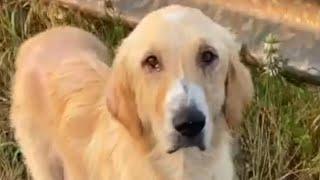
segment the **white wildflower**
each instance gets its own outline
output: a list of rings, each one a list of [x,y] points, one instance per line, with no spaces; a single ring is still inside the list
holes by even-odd
[[[269,74],[270,76],[274,76],[278,75],[283,64],[281,56],[279,54],[280,44],[276,37],[274,35],[270,34],[266,37],[264,44],[264,56],[263,58],[264,66],[263,70],[264,68],[265,73]]]

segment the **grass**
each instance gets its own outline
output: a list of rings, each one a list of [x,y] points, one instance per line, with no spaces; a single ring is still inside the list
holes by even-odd
[[[292,180],[299,179],[303,180],[320,179],[320,89],[315,87],[292,84],[280,77],[270,77],[256,70],[252,70],[256,93],[254,101],[247,113],[243,125],[239,130],[240,134],[241,153],[236,157],[237,169],[240,179],[265,180]],[[26,39],[39,32],[51,27],[61,25],[72,25],[83,28],[95,34],[112,49],[116,48],[120,40],[128,34],[129,30],[117,19],[113,19],[109,17],[97,18],[72,10],[60,8],[53,4],[48,7],[40,4],[36,1],[20,0],[4,0],[0,6],[0,179],[8,180],[25,179],[31,179],[23,163],[23,158],[18,146],[13,139],[13,134],[8,123],[8,115],[10,104],[10,81],[14,72],[14,59],[19,45]]]
[[[320,153],[319,149],[320,145],[320,124],[319,120],[320,112],[320,93],[319,89],[304,86],[298,87],[287,82],[282,77],[270,77],[262,74],[254,76],[254,80],[256,89],[256,95],[254,103],[248,111],[246,118],[241,129],[241,144],[244,157],[242,157],[242,165],[239,169],[242,179],[253,179],[257,180],[264,179],[289,179],[299,179],[303,180],[320,179]]]

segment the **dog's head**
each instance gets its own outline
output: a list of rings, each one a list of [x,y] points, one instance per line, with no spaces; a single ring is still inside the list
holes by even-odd
[[[233,126],[240,121],[244,108],[251,98],[253,93],[251,77],[248,71],[239,60],[238,47],[231,33],[226,29],[215,23],[200,11],[196,9],[174,5],[153,12],[147,15],[124,41],[118,50],[114,63],[110,83],[107,102],[109,110],[128,130],[134,136],[146,135],[152,137],[151,144],[157,144],[170,154],[182,148],[195,146],[202,150],[212,147],[213,141],[221,130],[221,124]]]

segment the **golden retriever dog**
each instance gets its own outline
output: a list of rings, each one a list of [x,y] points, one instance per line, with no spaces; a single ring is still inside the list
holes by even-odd
[[[16,62],[16,72],[12,89],[12,100],[11,117],[12,125],[30,171],[35,180],[135,180],[139,179],[152,180],[231,180],[235,177],[231,152],[231,129],[239,124],[243,112],[253,96],[253,87],[250,73],[239,60],[238,52],[239,48],[233,36],[228,30],[217,24],[197,9],[176,5],[171,5],[147,14],[128,37],[124,39],[117,51],[111,70],[102,62],[109,58],[107,48],[94,36],[82,30],[71,27],[56,27],[41,33],[28,40],[20,47]]]

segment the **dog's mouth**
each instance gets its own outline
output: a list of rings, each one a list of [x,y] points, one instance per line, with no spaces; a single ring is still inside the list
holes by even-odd
[[[200,151],[205,151],[206,149],[205,145],[204,144],[203,135],[202,133],[198,135],[193,137],[184,137],[186,136],[177,135],[173,138],[174,140],[172,147],[166,152],[170,154],[174,153],[179,150],[185,148],[193,147],[197,147]]]

